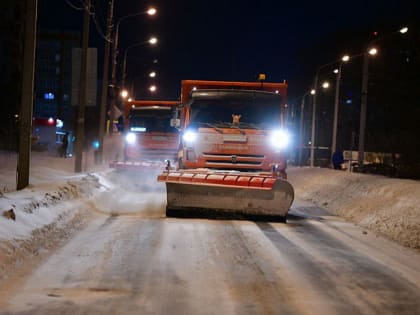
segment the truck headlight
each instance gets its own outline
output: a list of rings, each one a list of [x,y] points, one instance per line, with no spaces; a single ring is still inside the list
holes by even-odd
[[[186,131],[183,135],[183,140],[188,143],[191,144],[195,141],[197,137],[197,133],[190,130],[188,131]]]
[[[271,135],[271,139],[270,137],[271,143],[271,145],[276,149],[282,149],[287,148],[290,142],[290,137],[289,133],[285,130],[275,130]]]
[[[129,144],[134,144],[136,141],[136,134],[132,133],[127,133],[125,137],[126,142]]]

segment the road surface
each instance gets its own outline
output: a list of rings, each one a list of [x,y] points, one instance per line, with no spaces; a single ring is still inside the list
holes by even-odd
[[[420,314],[420,254],[376,236],[310,205],[296,201],[286,224],[280,223],[242,221],[168,218],[135,214],[112,216],[96,213],[85,228],[35,266],[28,274],[11,286],[0,288],[0,314],[233,314],[411,314]]]

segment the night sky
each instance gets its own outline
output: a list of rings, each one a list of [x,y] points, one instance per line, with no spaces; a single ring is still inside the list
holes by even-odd
[[[258,1],[238,0],[210,1],[189,0],[167,1],[160,0],[150,1],[115,0],[114,16],[116,20],[126,15],[146,10],[150,4],[159,10],[156,17],[141,16],[123,21],[120,27],[120,52],[132,44],[146,40],[151,34],[160,38],[158,47],[141,46],[131,49],[128,55],[128,80],[135,78],[137,86],[146,81],[146,73],[153,68],[152,60],[158,59],[157,69],[159,93],[155,97],[163,99],[178,99],[180,90],[180,80],[186,79],[254,81],[259,72],[267,73],[267,81],[274,82],[286,80],[289,84],[289,95],[301,95],[312,81],[317,67],[337,58],[345,52],[355,53],[360,51],[373,32],[392,32],[409,23],[419,20],[420,5],[418,1],[379,0],[371,1],[298,1],[262,0]],[[82,6],[80,0],[39,0],[38,21],[40,28],[81,30],[83,12],[72,8],[69,3],[76,7]],[[104,41],[94,23],[91,23],[90,47],[98,47],[100,60],[97,69],[101,76]],[[96,22],[104,33],[108,1],[92,0]]]

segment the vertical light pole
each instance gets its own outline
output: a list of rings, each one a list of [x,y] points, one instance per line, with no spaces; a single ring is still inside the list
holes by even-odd
[[[84,5],[86,5],[84,15],[83,35],[82,44],[81,57],[80,80],[80,84],[79,99],[77,119],[76,133],[75,154],[75,159],[74,172],[82,172],[82,161],[83,149],[85,134],[84,130],[85,126],[85,112],[87,71],[88,44],[89,44],[89,28],[90,18],[91,0],[87,0]]]
[[[109,63],[110,48],[111,36],[112,24],[113,14],[114,0],[110,0],[109,5],[105,43],[104,58],[103,73],[101,93],[100,116],[99,122],[98,137],[99,142],[98,155],[98,162],[100,165],[103,161],[103,150],[105,127],[105,118],[106,108],[108,96],[108,85]]]
[[[315,94],[315,90],[313,88],[312,90],[304,94],[302,97],[300,112],[300,120],[299,135],[299,139],[300,143],[298,157],[298,164],[301,165],[302,165],[302,151],[304,146],[303,129],[304,112],[305,104],[305,100],[308,95],[313,95]]]
[[[336,80],[335,95],[334,108],[333,129],[332,141],[331,150],[331,156],[336,150],[336,145],[338,120],[339,104],[340,85],[341,81],[341,75],[343,62],[347,62],[351,59],[348,55],[344,55],[340,63],[338,68]]]
[[[315,76],[313,90],[315,90],[315,93],[313,98],[312,119],[311,141],[310,162],[310,166],[313,167],[314,165],[314,157],[315,141],[316,121],[316,106],[318,82],[320,70],[326,67],[334,64],[340,61],[341,60],[335,60],[333,61],[323,65],[318,68]]]
[[[377,54],[377,49],[371,46],[379,40],[385,39],[384,37],[373,40],[367,46],[367,50],[363,56],[363,67],[361,97],[360,119],[359,130],[358,162],[359,170],[363,172],[364,164],[365,138],[366,120],[367,104],[368,90],[369,68],[369,55],[373,55]],[[402,27],[399,31],[391,33],[387,35],[392,35],[400,33],[404,34],[408,32],[408,27]]]
[[[20,115],[19,136],[17,168],[17,181],[16,185],[18,190],[23,189],[29,185],[30,160],[32,124],[33,104],[35,59],[36,41],[37,11],[37,0],[27,1],[25,16],[25,26],[23,63],[21,104]]]

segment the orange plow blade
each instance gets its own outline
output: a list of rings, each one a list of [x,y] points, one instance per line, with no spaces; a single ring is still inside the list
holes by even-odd
[[[290,183],[283,179],[273,177],[269,175],[233,172],[183,170],[181,171],[166,171],[158,176],[158,181],[166,183],[167,199],[167,206],[166,210],[167,216],[199,216],[243,218],[267,218],[284,221],[294,198],[294,190]]]

